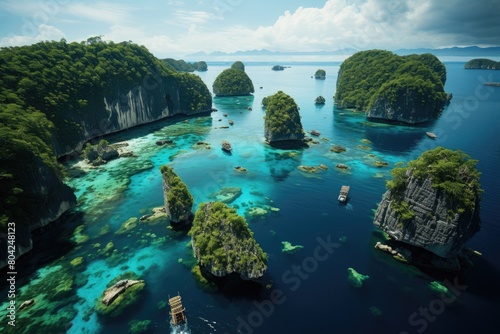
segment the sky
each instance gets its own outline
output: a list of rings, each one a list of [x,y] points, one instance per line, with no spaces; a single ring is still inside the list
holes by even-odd
[[[208,53],[216,51],[233,52],[240,50],[267,49],[273,51],[330,51],[344,49],[366,50],[374,48],[392,50],[404,48],[439,48],[455,46],[500,46],[500,0],[273,0],[109,0],[0,0],[0,47],[32,44],[44,40],[83,41],[92,36],[101,36],[103,40],[116,42],[129,41],[145,46],[158,58],[181,58],[186,55],[201,51]]]

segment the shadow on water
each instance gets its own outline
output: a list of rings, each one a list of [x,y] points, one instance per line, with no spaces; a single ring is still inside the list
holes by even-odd
[[[72,251],[77,246],[70,239],[77,226],[81,225],[84,220],[84,213],[80,211],[72,211],[64,214],[57,220],[43,227],[32,232],[33,249],[26,254],[28,256],[22,256],[16,260],[17,276],[16,278],[18,286],[22,286],[28,282],[32,274],[41,268],[64,256]],[[0,284],[2,291],[6,286],[7,282],[4,279]],[[2,269],[2,275],[6,275],[7,267]]]
[[[300,166],[303,154],[302,150],[276,150],[266,150],[265,157],[265,161],[270,171],[271,176],[275,182],[281,182],[286,180],[290,174]]]

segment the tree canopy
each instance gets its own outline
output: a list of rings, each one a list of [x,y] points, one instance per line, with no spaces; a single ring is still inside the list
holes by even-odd
[[[370,109],[378,98],[396,97],[399,89],[403,87],[408,87],[419,93],[420,98],[433,100],[439,112],[447,97],[443,90],[446,79],[446,67],[434,55],[430,54],[399,56],[385,50],[370,50],[356,53],[343,62],[339,71],[335,96],[335,104],[340,108],[351,108],[365,111]]]
[[[244,272],[248,273],[264,271],[267,267],[267,255],[256,242],[246,220],[237,214],[236,210],[221,202],[211,202],[207,203],[201,203],[195,214],[193,225],[189,233],[192,238],[193,247],[196,256],[200,265],[210,267],[215,271],[225,271],[229,273],[236,272]]]
[[[248,95],[254,92],[254,87],[252,82],[248,75],[244,71],[232,68],[224,70],[218,75],[213,84],[213,91],[215,95],[220,96],[231,96]]]
[[[245,71],[245,66],[242,61],[238,61],[234,62],[231,66],[231,68],[240,70]]]
[[[56,156],[58,151],[69,152],[86,137],[82,123],[86,122],[87,130],[101,126],[96,120],[108,120],[110,116],[104,103],[104,96],[117,96],[138,86],[151,87],[160,82],[178,88],[180,108],[184,111],[210,110],[211,105],[211,94],[199,76],[187,73],[179,73],[169,69],[144,47],[128,42],[116,43],[102,41],[100,37],[94,37],[80,43],[61,41],[46,41],[27,46],[17,47],[5,47],[0,49],[0,201],[1,221],[16,220],[20,225],[22,219],[14,213],[19,211],[16,207],[29,207],[24,170],[30,170],[36,175],[39,162],[61,175]],[[36,216],[36,210],[32,213],[32,221]]]
[[[300,139],[303,138],[303,129],[300,118],[299,109],[294,99],[282,91],[278,91],[277,93],[268,97],[265,118],[265,128],[269,130],[272,136],[293,136]]]
[[[466,154],[459,150],[452,150],[441,147],[436,148],[425,152],[418,158],[409,162],[407,166],[394,168],[391,173],[394,179],[387,181],[387,188],[392,190],[396,193],[402,192],[405,188],[408,177],[411,175],[422,179],[430,176],[433,188],[441,190],[445,193],[450,203],[456,207],[458,212],[472,208],[478,196],[482,191],[479,184],[480,172],[476,169],[477,160],[473,160]]]
[[[491,69],[500,70],[500,62],[498,62],[488,59],[480,58],[476,58],[478,59],[473,59],[468,61],[464,66],[465,69]]]
[[[319,69],[315,72],[314,77],[317,79],[325,79],[326,77],[326,71],[323,69]]]
[[[169,186],[166,199],[169,207],[170,212],[173,217],[178,217],[182,220],[186,220],[191,213],[191,209],[194,202],[194,200],[187,187],[185,183],[181,179],[174,171],[172,167],[165,165],[159,167],[163,177],[166,178]]]
[[[205,61],[201,61],[195,62],[190,63],[183,60],[176,60],[172,58],[166,58],[161,60],[166,66],[166,67],[174,71],[184,72],[203,71],[207,71],[208,67]]]

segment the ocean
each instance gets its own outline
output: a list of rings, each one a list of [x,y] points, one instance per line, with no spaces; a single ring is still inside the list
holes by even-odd
[[[495,326],[500,303],[500,260],[499,256],[500,222],[498,216],[500,145],[500,88],[484,86],[485,81],[500,81],[500,71],[465,70],[462,62],[444,60],[447,70],[446,92],[454,94],[451,103],[437,120],[424,126],[402,126],[367,122],[363,114],[335,109],[333,98],[340,62],[281,62],[285,71],[271,71],[272,62],[247,62],[246,72],[253,82],[256,92],[251,96],[214,98],[213,106],[218,110],[210,115],[190,118],[177,117],[105,137],[110,142],[125,142],[138,158],[121,158],[96,169],[84,168],[79,160],[66,161],[69,174],[83,167],[86,173],[66,180],[78,196],[78,207],[63,217],[62,222],[44,234],[35,237],[35,248],[29,256],[18,260],[19,276],[17,288],[22,296],[35,296],[35,309],[28,317],[19,312],[16,333],[28,333],[29,323],[51,323],[65,333],[128,333],[132,320],[148,321],[148,333],[430,333],[482,333]],[[394,165],[417,158],[422,152],[438,146],[461,150],[478,161],[483,192],[481,204],[482,228],[467,244],[483,255],[470,258],[475,265],[458,276],[420,269],[393,260],[388,254],[375,250],[373,245],[384,237],[373,225],[373,215]],[[169,164],[187,185],[195,200],[195,207],[201,202],[213,200],[213,194],[224,187],[239,187],[243,193],[231,205],[246,218],[256,240],[268,255],[268,267],[260,290],[228,293],[200,285],[191,272],[192,254],[187,234],[168,229],[168,222],[146,223],[140,221],[127,233],[115,233],[126,220],[150,213],[152,208],[164,205],[159,166]],[[262,98],[282,90],[298,103],[304,131],[320,131],[316,144],[300,150],[282,150],[269,147],[264,140]],[[95,302],[111,279],[128,270],[136,273],[146,284],[139,302],[117,319],[104,321],[93,310]],[[186,328],[170,328],[168,297],[181,294],[188,321]],[[208,71],[197,73],[210,89],[217,75],[232,62],[208,63]],[[43,283],[54,281],[66,284],[67,294],[54,301]],[[368,277],[361,287],[355,287],[348,280],[348,267]],[[337,198],[341,185],[351,186],[348,205],[339,205]],[[438,294],[429,287],[434,280],[450,287],[449,294]],[[322,163],[329,169],[307,174],[297,168],[302,165],[317,166]],[[282,253],[284,240],[304,247],[293,254]],[[234,148],[230,156],[220,149],[222,140],[228,140]],[[315,80],[312,75],[320,68],[326,71],[326,80]],[[334,144],[344,146],[348,151],[339,154],[329,151]],[[155,141],[172,138],[173,144],[158,147]],[[314,99],[320,95],[326,98],[326,105],[314,105]],[[0,328],[7,326],[2,305]],[[387,167],[375,167],[375,161],[388,162]],[[338,163],[348,165],[348,171],[335,168]],[[426,136],[426,130],[439,136],[434,140]],[[234,171],[236,166],[245,167],[247,172]],[[210,144],[210,149],[196,143],[200,141]]]

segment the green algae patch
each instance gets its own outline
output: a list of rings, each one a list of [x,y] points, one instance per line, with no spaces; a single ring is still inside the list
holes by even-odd
[[[91,238],[87,235],[82,233],[85,228],[85,225],[79,225],[75,230],[71,239],[73,241],[77,244],[79,245],[84,243],[88,241]]]
[[[212,291],[216,290],[216,285],[213,283],[209,281],[202,275],[201,270],[198,264],[196,264],[192,269],[191,271],[194,276],[197,283],[201,288],[207,291]]]
[[[291,254],[295,253],[300,250],[304,248],[302,245],[293,245],[289,242],[287,241],[283,241],[282,244],[283,244],[282,253],[286,253]]]
[[[364,281],[369,278],[369,276],[358,273],[355,269],[351,268],[348,268],[348,279],[349,283],[355,287],[359,288],[362,287]]]
[[[76,267],[77,266],[81,265],[82,264],[84,259],[82,258],[84,257],[78,257],[70,261],[70,263],[71,265]]]
[[[119,235],[127,233],[134,229],[137,225],[138,219],[135,217],[131,217],[121,225],[121,227],[114,233],[117,235]]]
[[[133,334],[138,334],[147,332],[149,328],[151,321],[151,320],[133,320],[129,322],[129,328],[128,333]]]
[[[440,296],[443,296],[447,298],[453,297],[453,295],[451,291],[444,285],[441,283],[437,281],[432,281],[428,286],[431,291]]]
[[[144,281],[140,280],[134,280],[127,277],[138,277],[134,272],[127,272],[114,278],[108,285],[108,287],[97,300],[94,306],[95,311],[99,316],[106,317],[116,317],[123,313],[125,309],[139,301],[141,291],[144,289],[145,285]],[[121,291],[115,294],[113,298],[109,298],[108,294],[114,289],[119,289],[117,288],[124,287]],[[125,284],[131,284],[126,287]]]
[[[381,317],[383,315],[383,311],[377,307],[375,306],[371,306],[369,309],[370,313],[374,316],[377,317]]]

